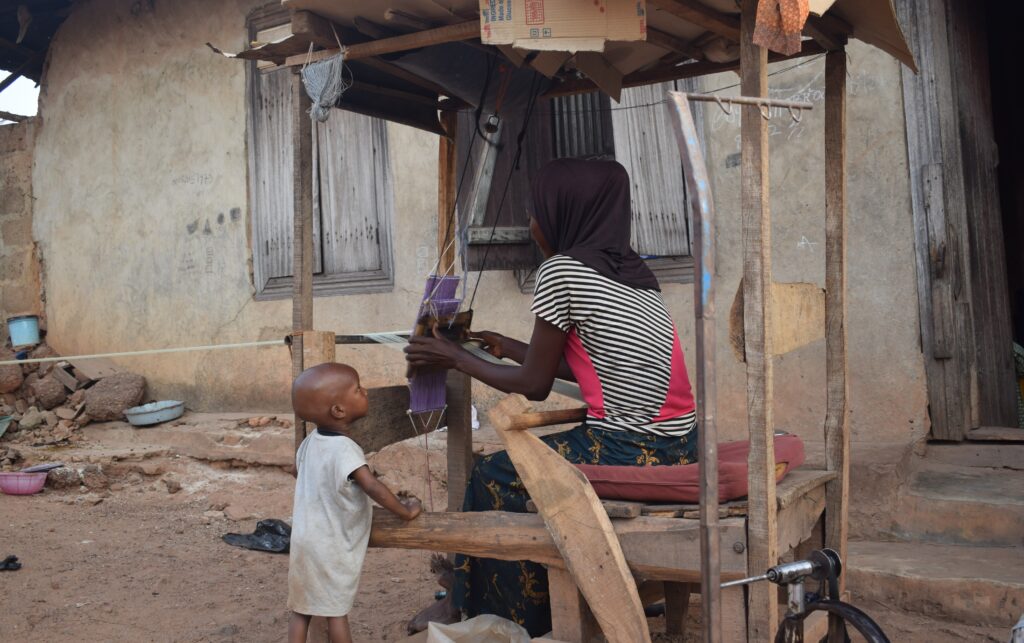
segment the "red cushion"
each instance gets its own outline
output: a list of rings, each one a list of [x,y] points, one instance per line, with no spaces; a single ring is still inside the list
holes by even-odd
[[[582,471],[600,498],[650,502],[673,503],[695,503],[699,501],[699,465],[695,463],[684,465],[650,466],[590,465],[586,464],[575,465]],[[744,497],[748,490],[748,467],[749,441],[721,443],[718,448],[719,488],[719,501],[724,502]],[[804,463],[805,456],[803,444],[799,437],[789,434],[774,437],[777,481],[781,481],[789,471]]]

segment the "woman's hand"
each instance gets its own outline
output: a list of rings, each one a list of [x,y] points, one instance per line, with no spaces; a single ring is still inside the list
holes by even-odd
[[[404,349],[408,363],[415,368],[422,367],[444,369],[454,369],[461,354],[465,352],[458,344],[443,337],[435,324],[432,329],[433,337],[410,337],[408,346]]]
[[[498,333],[490,331],[482,331],[478,332],[469,332],[470,338],[482,340],[482,348],[496,358],[501,359],[506,356],[505,344],[507,340],[506,337]]]

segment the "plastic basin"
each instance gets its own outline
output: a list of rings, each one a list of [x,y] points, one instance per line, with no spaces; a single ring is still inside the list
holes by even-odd
[[[183,415],[185,408],[184,401],[167,400],[150,403],[128,409],[124,413],[130,424],[137,426],[149,426],[176,419]]]
[[[0,474],[0,491],[8,495],[31,495],[37,493],[43,489],[47,476],[47,472],[4,472]]]

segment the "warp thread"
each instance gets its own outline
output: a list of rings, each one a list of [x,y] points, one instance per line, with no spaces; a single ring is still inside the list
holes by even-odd
[[[427,369],[419,368],[409,377],[410,401],[410,409],[414,414],[442,409],[446,406],[446,387],[447,373],[445,369]],[[459,276],[445,276],[431,275],[427,280],[423,299],[414,324],[426,314],[436,318],[457,313],[462,301],[455,297],[460,280]]]

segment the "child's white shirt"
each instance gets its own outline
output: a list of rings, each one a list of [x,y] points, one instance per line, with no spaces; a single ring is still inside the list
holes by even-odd
[[[288,584],[288,608],[301,614],[326,617],[347,615],[352,608],[367,547],[372,518],[371,502],[368,495],[348,476],[367,463],[362,449],[351,439],[342,435],[326,436],[315,430],[301,443],[296,456],[297,471],[291,533]]]

